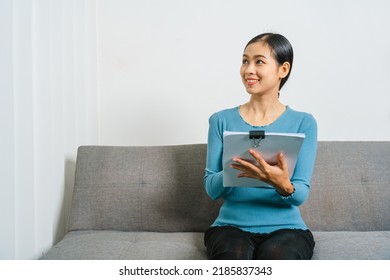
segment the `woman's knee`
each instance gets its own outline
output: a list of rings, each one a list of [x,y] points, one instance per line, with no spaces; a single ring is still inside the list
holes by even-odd
[[[270,238],[263,242],[259,247],[256,253],[256,259],[277,260],[292,260],[307,259],[311,259],[313,254],[314,244],[311,233],[300,230],[282,230],[270,235]]]
[[[212,230],[206,233],[205,238],[205,244],[207,248],[208,255],[210,259],[223,259],[228,260],[241,259],[252,259],[255,246],[253,240],[251,240],[250,236],[241,230],[236,228],[226,227],[220,227]]]

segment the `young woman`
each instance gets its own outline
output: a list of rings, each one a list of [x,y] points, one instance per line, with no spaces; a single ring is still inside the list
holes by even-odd
[[[294,110],[279,101],[280,91],[290,75],[293,63],[293,49],[288,40],[280,34],[263,33],[249,41],[244,50],[240,73],[242,81],[250,97],[248,102],[234,108],[223,110],[212,115],[209,120],[209,127],[206,172],[204,180],[205,189],[211,198],[224,200],[217,218],[205,234],[205,244],[210,259],[311,259],[315,243],[312,234],[303,220],[298,207],[308,198],[310,183],[315,161],[317,145],[317,124],[312,115]],[[267,164],[256,150],[249,151],[257,163],[256,165],[238,158],[233,159],[234,163],[230,167],[240,171],[238,176],[257,179],[267,183],[267,187],[224,187],[222,169],[223,131],[248,131],[258,129],[266,132],[305,133],[305,138],[291,179],[283,153],[278,154],[278,162],[275,166]]]

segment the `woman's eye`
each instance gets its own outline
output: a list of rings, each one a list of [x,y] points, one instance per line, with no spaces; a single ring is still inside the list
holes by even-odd
[[[248,60],[244,59],[242,62],[242,64],[248,64],[249,63]]]
[[[263,61],[261,60],[257,60],[256,64],[263,64]]]

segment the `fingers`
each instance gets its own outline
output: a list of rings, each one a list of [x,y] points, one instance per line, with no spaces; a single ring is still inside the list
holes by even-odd
[[[278,156],[278,165],[279,165],[281,169],[285,169],[287,167],[287,163],[286,161],[283,153],[279,153]]]
[[[240,171],[246,171],[250,170],[255,171],[257,167],[253,164],[252,163],[245,160],[240,159],[238,158],[234,158],[233,161],[234,163],[230,165],[231,167]]]
[[[289,169],[288,171],[288,166],[287,161],[283,153],[279,153],[278,158],[278,166],[279,166],[282,171],[283,169],[283,171],[288,173]]]
[[[250,148],[249,152],[261,166],[264,166],[269,165],[267,163],[260,154],[260,153],[255,150],[251,149]]]
[[[239,158],[233,158],[233,163],[229,166],[239,171],[237,177],[242,178],[250,178],[259,180],[273,186],[282,193],[286,192],[290,193],[285,186],[288,180],[290,187],[291,185],[289,178],[289,174],[287,161],[283,153],[279,153],[277,156],[277,161],[273,164],[268,164],[259,152],[253,149],[250,149],[249,152],[257,163],[253,163],[248,160],[246,160]]]
[[[234,163],[230,165],[233,168],[241,172],[236,176],[240,177],[244,177],[262,180],[264,177],[264,171],[261,169],[265,169],[260,165],[264,164],[268,165],[261,156],[261,155],[256,152],[256,151],[251,150],[249,151],[256,161],[257,164],[255,164],[246,160],[244,160],[240,158],[234,158],[232,159]]]
[[[246,160],[238,158],[233,159],[234,163],[229,166],[241,172],[238,175],[238,177],[245,177],[257,179],[264,181],[277,182],[282,177],[288,176],[288,167],[287,162],[283,153],[279,153],[277,156],[277,161],[276,165],[271,165],[266,162],[259,152],[253,149],[250,149],[249,152],[253,157],[256,160],[257,164],[254,164]]]
[[[255,164],[247,160],[246,160],[239,158],[235,158],[231,159],[236,163],[230,165],[232,166],[231,167],[244,172],[252,172],[259,173],[260,169],[266,169],[268,165],[268,164],[257,151],[250,149],[249,152],[258,164]]]

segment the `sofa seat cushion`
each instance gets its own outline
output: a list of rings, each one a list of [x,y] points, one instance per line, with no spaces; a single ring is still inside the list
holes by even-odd
[[[313,260],[369,260],[390,259],[390,231],[368,231],[364,232],[338,231],[332,232],[313,232],[316,243],[313,258]]]
[[[176,259],[183,260],[206,259],[206,250],[203,244],[203,238],[204,234],[201,232],[172,232],[168,233],[158,232],[129,232],[96,230],[98,231],[73,231],[66,234],[64,238],[43,256],[41,259],[70,260],[92,260],[96,259],[105,260],[140,260],[144,259],[149,260],[167,260]]]
[[[127,259],[130,260],[170,260],[174,259],[181,260],[197,260],[207,259],[206,250],[203,244],[203,238],[204,234],[201,232],[173,232],[169,233],[155,232],[136,232],[106,231],[98,230],[96,231],[76,231],[70,232],[56,245],[41,258],[44,259],[54,259],[59,260],[63,259],[74,260],[92,259],[121,260]],[[360,259],[365,260],[390,259],[390,231],[349,232],[351,231],[320,232],[314,231],[313,233],[316,243],[313,260],[353,260]]]

